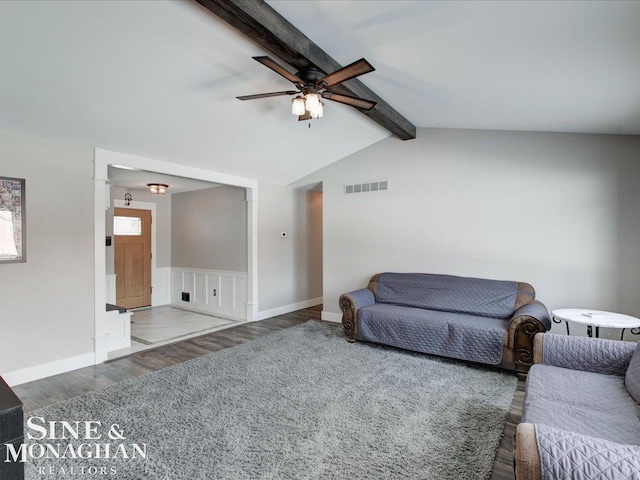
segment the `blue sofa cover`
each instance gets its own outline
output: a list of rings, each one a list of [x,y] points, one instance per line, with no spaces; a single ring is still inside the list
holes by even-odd
[[[385,344],[420,352],[494,365],[525,371],[531,363],[532,338],[535,333],[550,329],[550,319],[547,310],[540,302],[536,302],[533,288],[525,283],[422,273],[383,273],[373,276],[367,288],[343,294],[340,299],[340,306],[343,312],[343,324],[347,338],[352,341],[359,340]],[[520,341],[520,353],[514,352],[518,337]],[[519,362],[521,369],[515,368]]]
[[[534,341],[534,363],[528,375],[521,423],[517,427],[515,456],[516,478],[523,480],[615,479],[640,478],[640,406],[632,394],[633,388],[631,381],[640,382],[640,371],[633,371],[634,357],[640,366],[640,346],[635,343],[595,338],[573,337],[546,333],[537,335]]]

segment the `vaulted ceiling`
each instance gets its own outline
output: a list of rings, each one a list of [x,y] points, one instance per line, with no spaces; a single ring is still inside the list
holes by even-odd
[[[390,133],[350,107],[329,103],[323,119],[312,122],[310,129],[291,115],[289,96],[240,103],[235,96],[288,89],[289,83],[250,58],[268,53],[193,1],[142,1],[118,2],[0,2],[0,128],[56,140],[129,153],[285,184],[387,137]],[[312,1],[274,0],[267,3],[343,65],[365,56],[377,69],[360,80],[418,127],[437,127],[640,134],[640,2],[534,2]]]

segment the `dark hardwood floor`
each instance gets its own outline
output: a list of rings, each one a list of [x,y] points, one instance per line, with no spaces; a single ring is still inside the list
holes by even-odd
[[[304,323],[310,319],[320,319],[321,306],[317,306],[261,321],[244,324],[175,343],[137,353],[100,364],[57,375],[17,386],[12,389],[23,400],[25,413],[75,396],[98,389],[179,363],[246,342],[283,329]]]
[[[504,428],[503,435],[493,466],[490,480],[510,480],[515,479],[513,462],[514,440],[517,425],[521,422],[525,385],[525,381],[518,380],[507,421]]]
[[[320,320],[321,305],[256,322],[245,324],[138,353],[101,364],[46,378],[14,387],[13,391],[23,400],[25,413],[52,404],[129,379],[226,348],[241,344],[283,329],[304,323],[310,319]],[[490,480],[510,480],[514,478],[513,469],[513,439],[516,427],[520,420],[524,391],[524,381],[519,381],[512,403],[509,417],[504,430],[504,435],[497,453]]]

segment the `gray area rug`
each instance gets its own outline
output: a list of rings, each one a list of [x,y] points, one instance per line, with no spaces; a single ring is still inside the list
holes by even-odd
[[[102,421],[105,432],[116,423],[127,439],[90,441],[83,443],[111,443],[112,451],[119,444],[147,444],[146,458],[36,460],[26,465],[26,478],[94,478],[191,480],[202,479],[483,479],[489,476],[516,384],[515,375],[486,367],[364,343],[348,344],[339,324],[310,321],[251,342],[180,364],[33,412],[27,416],[40,416],[48,420]],[[105,467],[106,475],[91,473]]]

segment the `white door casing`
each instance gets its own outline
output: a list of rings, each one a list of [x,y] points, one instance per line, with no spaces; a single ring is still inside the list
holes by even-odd
[[[117,152],[96,148],[94,152],[94,192],[95,234],[94,239],[95,261],[95,314],[94,321],[95,325],[94,346],[95,364],[102,363],[108,359],[108,350],[105,308],[106,300],[106,261],[105,238],[106,233],[105,222],[105,200],[107,192],[108,166],[121,167],[184,177],[245,188],[247,193],[247,253],[248,259],[246,321],[256,321],[258,317],[258,298],[257,219],[258,184],[257,180],[225,174],[213,171]]]

